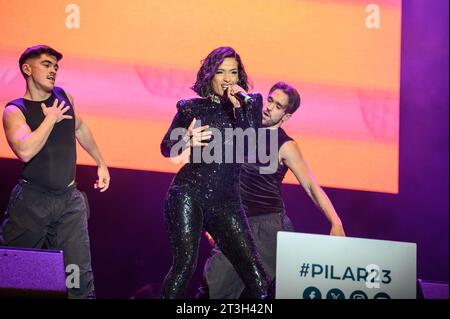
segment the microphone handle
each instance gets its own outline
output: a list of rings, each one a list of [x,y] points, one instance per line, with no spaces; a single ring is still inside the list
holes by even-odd
[[[254,99],[247,94],[244,93],[240,91],[235,94],[235,96],[246,104],[252,104],[254,101]]]

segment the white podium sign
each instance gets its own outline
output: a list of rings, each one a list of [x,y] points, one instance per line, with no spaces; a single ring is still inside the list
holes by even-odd
[[[410,243],[368,239],[330,236],[290,232],[278,232],[277,241],[276,286],[276,299],[416,299],[416,244]]]

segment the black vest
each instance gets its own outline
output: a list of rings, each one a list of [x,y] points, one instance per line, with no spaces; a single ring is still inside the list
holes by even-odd
[[[284,165],[279,165],[278,158],[279,150],[285,142],[292,140],[292,138],[287,135],[283,129],[278,128],[278,144],[277,163],[277,170],[272,174],[260,174],[260,166],[266,166],[269,164],[251,163],[242,164],[240,178],[240,189],[242,204],[247,216],[251,216],[275,213],[279,213],[284,211],[284,203],[281,194],[281,185],[288,168]],[[267,139],[269,139],[270,130],[266,129]],[[268,147],[269,143],[267,141],[266,146]],[[268,154],[268,150],[266,150],[266,154]]]
[[[75,179],[76,158],[75,117],[73,107],[63,89],[55,86],[50,97],[44,101],[33,101],[20,98],[10,102],[5,106],[14,105],[20,109],[24,116],[28,125],[32,131],[36,130],[43,121],[45,117],[41,108],[41,103],[44,103],[47,107],[52,106],[53,102],[57,98],[59,102],[65,101],[65,106],[69,105],[70,109],[65,114],[74,117],[71,119],[65,119],[55,124],[43,148],[28,162],[23,165],[22,178],[35,185],[48,190],[59,190],[68,186]]]

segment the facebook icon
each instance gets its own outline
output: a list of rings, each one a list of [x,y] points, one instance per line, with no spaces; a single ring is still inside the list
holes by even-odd
[[[306,288],[303,293],[303,299],[322,299],[321,293],[319,289],[315,287],[311,286],[307,288]]]

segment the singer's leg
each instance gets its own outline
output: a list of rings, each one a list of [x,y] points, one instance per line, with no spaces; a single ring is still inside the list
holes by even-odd
[[[211,299],[239,299],[240,296],[245,287],[244,283],[229,260],[225,256],[217,246],[212,250],[211,254],[205,263],[203,275],[204,277],[204,285],[201,287],[208,292],[208,297]]]
[[[165,202],[165,219],[172,251],[173,259],[172,267],[166,277],[162,289],[161,298],[184,298],[185,289],[196,268],[200,238],[203,224],[203,217],[202,210],[195,203],[191,195],[184,189],[176,187],[171,187]]]
[[[255,247],[247,221],[243,211],[238,205],[229,205],[231,206],[217,208],[210,216],[207,225],[207,229],[213,237],[220,249],[232,264],[243,281],[249,290],[250,298],[261,298],[266,295],[270,281],[263,267]]]

